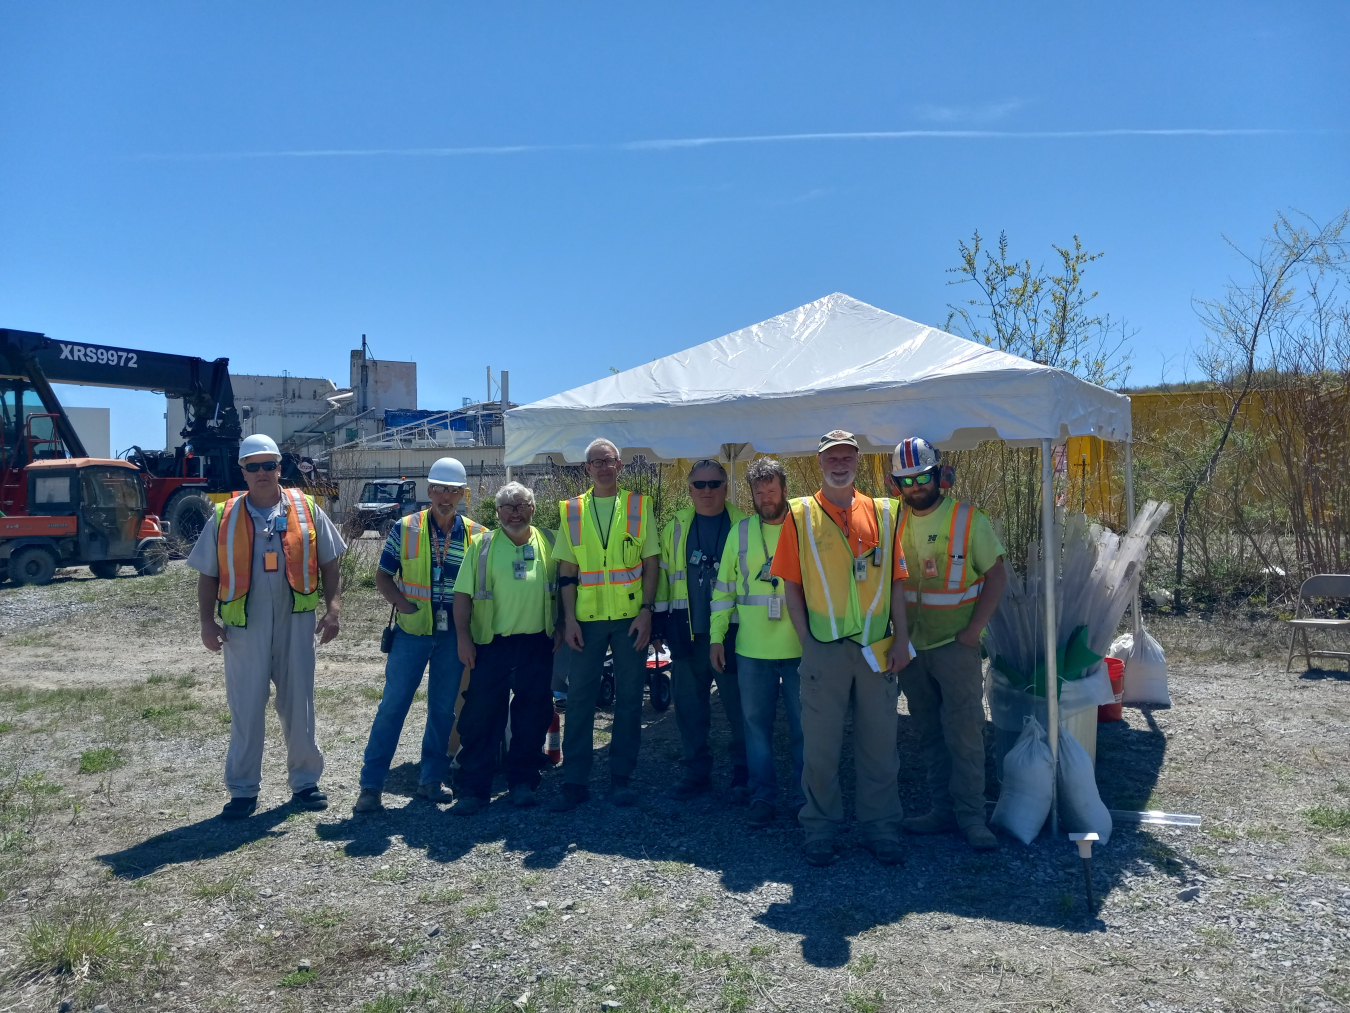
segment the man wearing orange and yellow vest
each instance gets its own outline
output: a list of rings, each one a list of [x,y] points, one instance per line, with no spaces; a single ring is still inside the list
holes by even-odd
[[[899,831],[903,814],[898,791],[898,674],[911,660],[901,582],[907,574],[895,535],[897,504],[889,498],[874,499],[854,490],[860,450],[853,434],[838,429],[822,436],[817,449],[824,485],[815,495],[792,501],[769,572],[785,581],[787,609],[802,648],[799,676],[804,747],[802,785],[805,802],[797,817],[806,832],[805,858],[812,865],[829,865],[836,859],[835,836],[845,817],[838,774],[846,717],[852,703],[858,825],[863,845],[885,865],[902,864]]]
[[[297,489],[280,487],[280,452],[271,437],[256,434],[242,441],[238,458],[248,490],[219,505],[204,526],[186,563],[199,572],[198,599],[202,642],[210,651],[223,651],[226,695],[231,717],[224,781],[232,796],[221,815],[227,819],[244,819],[256,809],[261,777],[266,707],[273,683],[276,687],[275,707],[287,746],[287,766],[293,804],[313,811],[327,808],[327,797],[317,786],[325,762],[315,738],[314,695],[315,635],[325,644],[339,634],[339,558],[346,546],[333,524],[314,500]],[[316,622],[316,610],[321,593],[327,608]]]
[[[917,835],[961,831],[975,850],[996,850],[998,842],[986,825],[983,682],[980,643],[982,632],[1000,602],[1006,581],[1004,549],[986,515],[969,504],[942,495],[946,485],[939,451],[922,438],[907,438],[896,447],[891,470],[904,502],[899,541],[910,567],[904,585],[910,639],[918,654],[901,675],[901,686],[918,729],[919,744],[926,763],[931,803],[930,812],[904,820],[905,829]]]
[[[558,562],[558,586],[563,607],[565,644],[574,652],[571,660],[564,732],[562,792],[549,803],[553,812],[569,811],[589,799],[588,782],[592,763],[594,714],[607,650],[613,653],[615,700],[609,756],[612,804],[633,806],[639,799],[630,782],[638,757],[647,652],[658,579],[659,548],[651,503],[647,496],[621,490],[617,483],[622,463],[617,447],[606,439],[596,439],[586,449],[586,469],[594,485],[584,494],[560,503],[561,526],[552,557]]]

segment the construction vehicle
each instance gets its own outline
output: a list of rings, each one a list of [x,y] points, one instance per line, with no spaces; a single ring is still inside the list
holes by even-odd
[[[400,519],[429,505],[418,500],[416,480],[400,480],[396,481],[374,481],[365,483],[348,524],[352,530],[365,530],[374,529],[384,537]]]
[[[6,575],[17,584],[49,584],[59,566],[87,565],[97,578],[114,578],[124,564],[133,566],[139,575],[152,575],[163,571],[168,562],[167,547],[156,517],[148,511],[143,479],[134,465],[122,460],[60,457],[32,460],[23,470],[28,512],[23,515],[0,515],[0,580]]]
[[[159,517],[164,532],[180,550],[191,545],[214,510],[214,501],[246,488],[236,461],[242,430],[225,357],[209,362],[198,357],[56,340],[36,332],[0,329],[0,511],[11,514],[24,513],[28,498],[23,468],[38,458],[86,457],[84,446],[51,387],[52,382],[155,391],[183,400],[186,423],[181,433],[185,443],[173,450],[155,451],[132,447],[124,456],[142,474],[148,513]],[[283,460],[283,482],[310,485],[302,460],[288,454]]]

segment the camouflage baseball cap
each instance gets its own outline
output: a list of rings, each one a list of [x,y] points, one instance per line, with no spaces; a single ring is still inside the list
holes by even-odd
[[[859,445],[854,434],[838,429],[827,433],[820,438],[817,453],[822,453],[831,447],[839,445],[846,445],[858,449]]]

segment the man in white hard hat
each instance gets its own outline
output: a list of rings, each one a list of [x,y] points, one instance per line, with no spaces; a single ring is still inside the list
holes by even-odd
[[[931,805],[930,812],[904,820],[905,829],[918,835],[960,831],[975,850],[994,850],[999,844],[985,822],[985,769],[983,683],[980,643],[982,632],[998,605],[1006,582],[1004,549],[984,512],[943,494],[952,476],[941,464],[941,452],[921,437],[903,439],[893,454],[892,474],[905,506],[899,522],[899,542],[908,564],[904,585],[908,633],[917,655],[899,676],[927,768]]]
[[[455,706],[464,667],[459,658],[457,633],[452,616],[454,586],[469,538],[484,527],[457,513],[468,483],[462,462],[447,456],[436,461],[427,474],[430,508],[405,516],[391,529],[383,549],[376,578],[377,591],[393,606],[397,622],[386,664],[384,689],[368,740],[360,777],[360,792],[354,810],[357,814],[381,811],[383,789],[413,697],[428,669],[427,721],[422,740],[419,797],[435,803],[449,803],[453,796],[444,788],[449,766],[449,742],[455,719]]]
[[[204,526],[186,563],[199,572],[198,598],[202,643],[211,651],[223,651],[226,692],[231,721],[224,780],[232,796],[221,815],[227,819],[244,819],[256,809],[261,777],[266,707],[273,683],[276,688],[275,706],[287,747],[288,778],[294,805],[311,810],[327,809],[327,797],[317,786],[325,761],[316,741],[314,706],[315,637],[326,644],[339,634],[339,557],[346,547],[335,526],[314,500],[297,489],[280,487],[282,454],[267,435],[253,435],[242,441],[238,459],[248,491],[219,504]],[[321,594],[326,606],[322,617],[315,619]]]

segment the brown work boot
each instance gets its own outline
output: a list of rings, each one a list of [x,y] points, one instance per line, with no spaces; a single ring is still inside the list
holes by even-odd
[[[357,814],[365,814],[383,811],[382,792],[376,789],[362,788],[352,811]]]
[[[804,846],[804,856],[809,865],[823,867],[833,864],[837,857],[837,849],[834,842],[829,839],[817,839],[807,841]]]
[[[453,794],[445,789],[441,782],[424,782],[417,788],[417,797],[433,803],[446,804],[453,802],[454,798]]]
[[[977,851],[993,851],[999,849],[999,842],[993,833],[983,824],[973,824],[962,829],[969,844]]]
[[[568,783],[564,782],[561,787],[561,791],[549,804],[549,809],[554,812],[566,812],[576,808],[589,800],[589,791],[587,786]]]
[[[931,810],[923,815],[904,819],[901,823],[907,832],[918,835],[930,835],[955,832],[958,828],[953,813]]]

